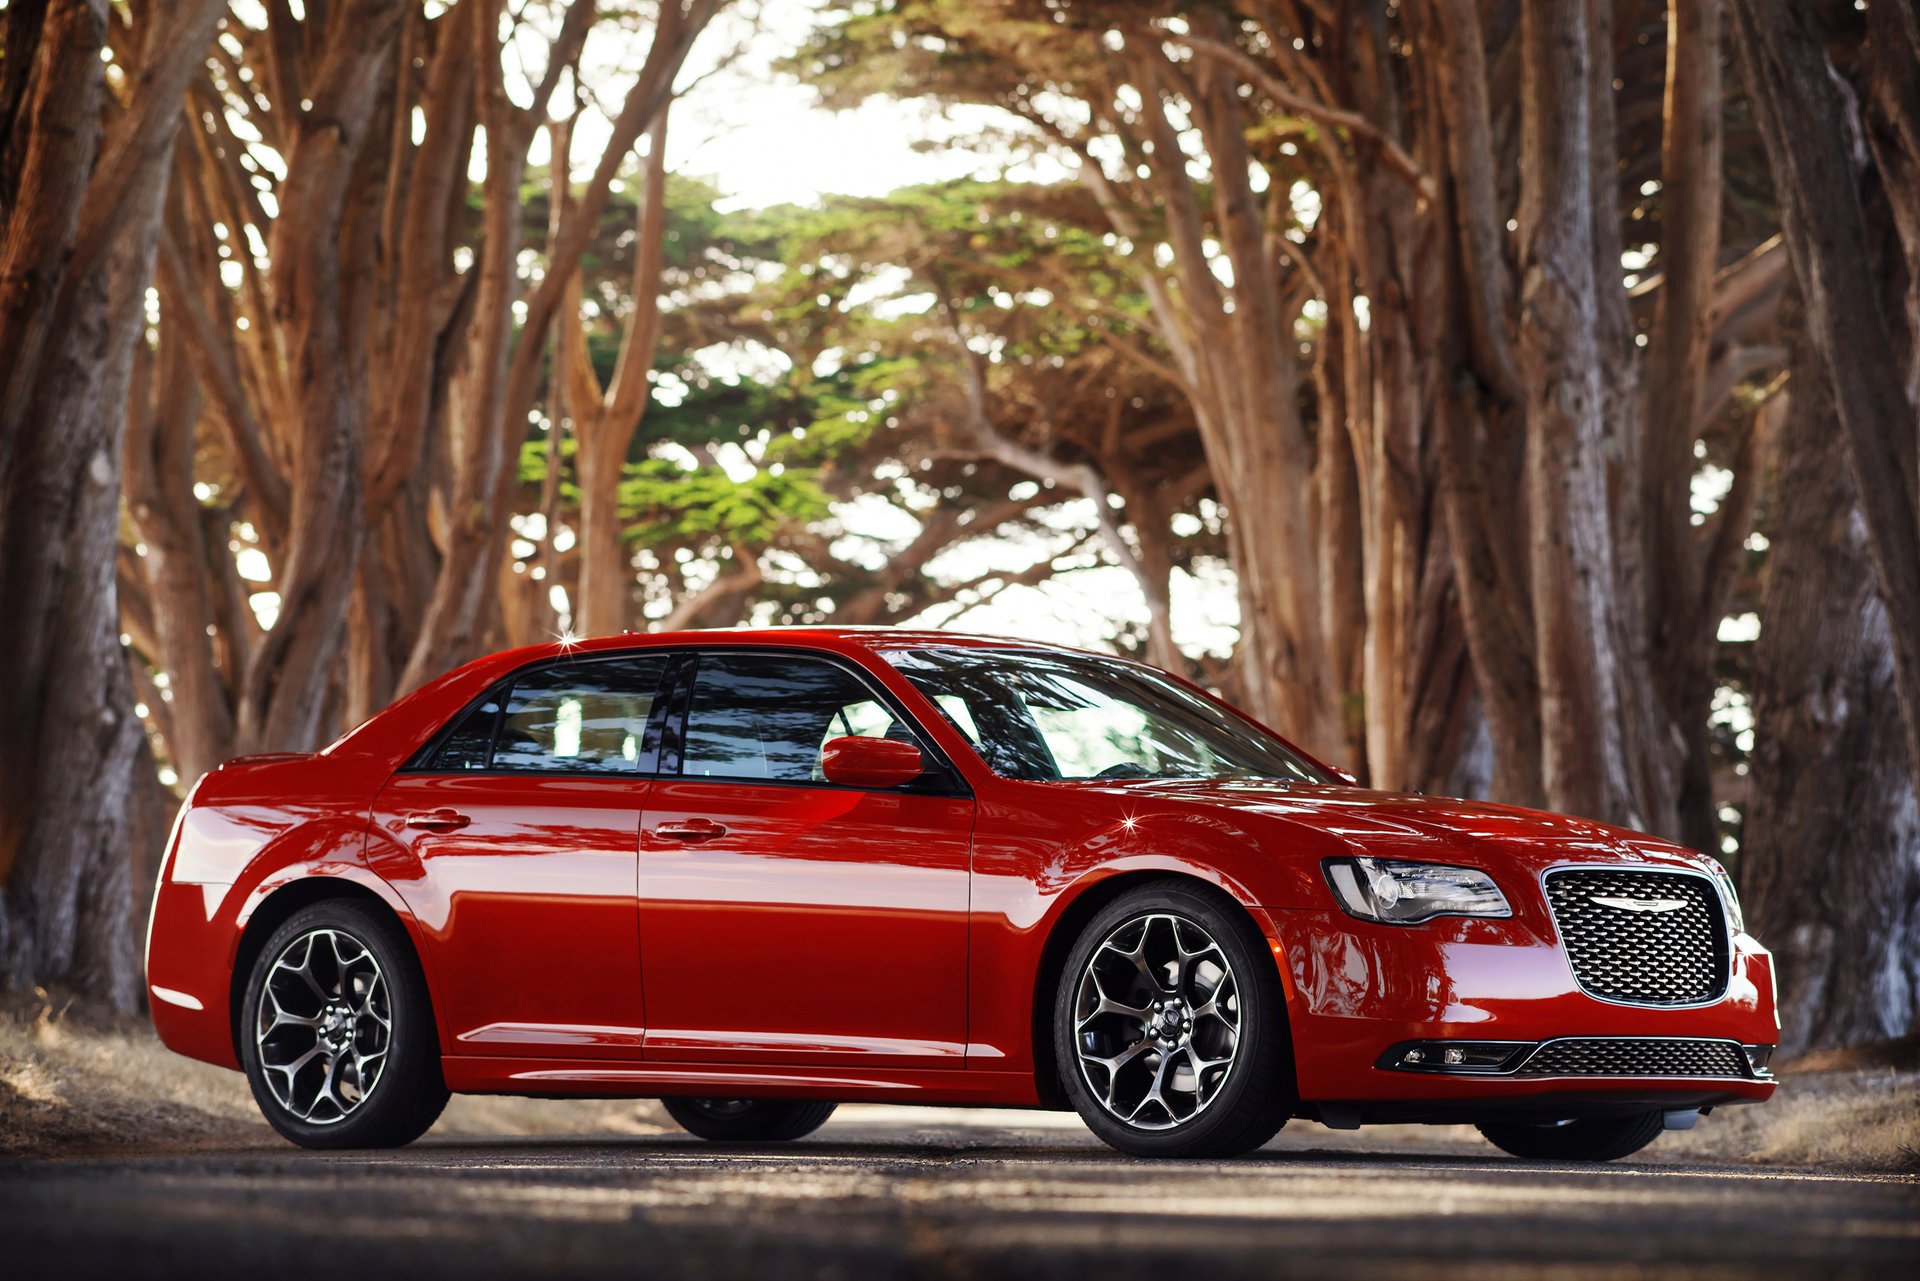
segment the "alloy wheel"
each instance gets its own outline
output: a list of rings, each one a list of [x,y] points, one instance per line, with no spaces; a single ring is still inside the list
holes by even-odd
[[[392,1038],[392,1005],[386,977],[368,946],[352,935],[336,928],[316,928],[293,938],[277,956],[265,977],[256,1014],[255,1042],[263,1077],[274,1098],[289,1115],[311,1125],[336,1125],[357,1111],[379,1085]]]
[[[1089,955],[1077,982],[1074,1011],[1074,1042],[1081,1076],[1098,1105],[1120,1122],[1139,1130],[1169,1130],[1193,1120],[1217,1100],[1232,1072],[1240,1042],[1239,988],[1230,961],[1214,937],[1192,920],[1169,913],[1151,913],[1120,923]]]

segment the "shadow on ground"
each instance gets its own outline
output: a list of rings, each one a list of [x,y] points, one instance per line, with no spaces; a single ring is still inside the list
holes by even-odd
[[[1904,1176],[1665,1164],[1572,1168],[1445,1152],[1381,1154],[1281,1148],[1230,1162],[1173,1163],[1129,1160],[1064,1131],[990,1123],[984,1114],[925,1135],[917,1119],[898,1109],[837,1121],[812,1141],[779,1147],[717,1147],[680,1137],[427,1141],[398,1153],[321,1155],[286,1148],[0,1165],[0,1229],[12,1275],[206,1277],[211,1266],[276,1278],[394,1275],[651,1277],[725,1281],[782,1277],[1260,1277],[1591,1276],[1883,1276],[1920,1267],[1920,1181]]]

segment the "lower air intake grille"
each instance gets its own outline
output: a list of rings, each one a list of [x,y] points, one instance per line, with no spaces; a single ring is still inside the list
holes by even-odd
[[[1740,1045],[1716,1040],[1669,1038],[1571,1038],[1546,1042],[1516,1070],[1519,1076],[1555,1076],[1750,1077]]]
[[[1727,990],[1730,944],[1724,914],[1715,888],[1705,877],[1673,872],[1607,868],[1552,870],[1545,878],[1546,893],[1574,976],[1583,990],[1600,998],[1646,1005],[1689,1005],[1716,1000]]]

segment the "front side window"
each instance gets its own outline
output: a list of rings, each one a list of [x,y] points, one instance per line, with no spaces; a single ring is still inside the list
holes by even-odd
[[[1008,778],[1032,781],[1146,778],[1230,778],[1328,782],[1320,771],[1279,742],[1219,706],[1145,667],[1087,656],[1039,651],[976,649],[890,651],[884,656],[952,722],[994,771]]]
[[[751,779],[795,783],[824,782],[820,767],[822,745],[835,737],[863,735],[900,738],[920,745],[917,736],[851,672],[831,662],[803,655],[720,653],[701,657],[687,717],[682,776]]]
[[[474,707],[446,739],[433,763],[437,770],[625,774],[636,773],[646,726],[669,659],[665,654],[564,662],[534,669],[517,676],[504,696],[491,697]]]

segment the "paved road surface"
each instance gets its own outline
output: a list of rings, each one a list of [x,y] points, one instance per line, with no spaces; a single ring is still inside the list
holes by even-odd
[[[1534,1164],[1418,1143],[1370,1153],[1316,1146],[1317,1127],[1298,1125],[1262,1154],[1226,1163],[1144,1163],[1112,1154],[1070,1124],[983,1113],[953,1118],[902,1109],[848,1109],[816,1137],[796,1145],[721,1149],[688,1138],[428,1140],[396,1154],[313,1154],[288,1148],[0,1165],[0,1276],[359,1278],[406,1275],[686,1278],[699,1281],[796,1277],[1071,1278],[1379,1277],[1708,1276],[1751,1281],[1801,1276],[1920,1277],[1920,1179],[1633,1162],[1595,1169]]]

